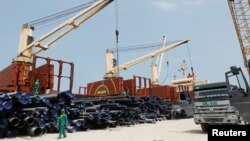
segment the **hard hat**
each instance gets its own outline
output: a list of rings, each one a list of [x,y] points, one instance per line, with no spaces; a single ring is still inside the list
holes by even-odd
[[[61,109],[61,113],[65,113],[65,110],[63,109]]]

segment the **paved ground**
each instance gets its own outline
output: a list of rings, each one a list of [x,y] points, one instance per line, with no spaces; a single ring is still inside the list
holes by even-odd
[[[135,125],[130,127],[126,127],[108,128],[104,130],[89,130],[85,132],[79,132],[71,134],[69,132],[67,138],[59,139],[62,141],[118,141],[207,141],[207,134],[202,133],[199,125],[195,125],[193,119],[182,119],[180,120],[170,120],[157,122],[156,124],[143,124]],[[57,140],[58,134],[48,134],[43,136],[34,138],[28,137],[21,137],[9,139],[1,139],[4,141],[27,141],[31,140],[40,141],[48,141]]]

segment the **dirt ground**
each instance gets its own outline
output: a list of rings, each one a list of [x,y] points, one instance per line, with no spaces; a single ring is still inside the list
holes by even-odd
[[[69,137],[60,139],[60,140],[65,141],[122,141],[207,141],[207,135],[201,131],[200,126],[195,124],[192,118],[188,119],[172,120],[160,121],[155,124],[140,124],[127,127],[126,126],[114,128],[109,128],[102,130],[90,130],[81,132],[71,133],[66,134]],[[3,141],[27,141],[31,140],[38,141],[48,141],[57,140],[58,134],[47,134],[40,137],[21,137],[6,139],[0,139]]]

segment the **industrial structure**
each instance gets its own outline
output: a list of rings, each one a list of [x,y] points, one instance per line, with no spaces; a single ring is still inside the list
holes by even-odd
[[[191,67],[192,74],[187,76],[185,72],[187,68],[185,62],[182,64],[183,78],[173,80],[170,85],[161,85],[159,81],[164,53],[181,45],[187,43],[190,39],[183,39],[170,44],[166,43],[166,36],[164,36],[162,46],[157,50],[153,52],[142,56],[123,64],[117,64],[117,60],[114,57],[114,51],[110,50],[106,50],[106,70],[103,80],[88,83],[86,87],[79,87],[79,94],[72,93],[74,74],[74,64],[71,62],[37,56],[40,52],[45,51],[51,47],[51,45],[78,27],[115,0],[96,0],[85,5],[73,12],[69,12],[66,14],[78,13],[42,36],[36,39],[33,37],[34,25],[39,22],[50,21],[53,17],[44,18],[23,25],[20,34],[20,39],[17,56],[13,61],[11,65],[0,71],[0,138],[17,136],[21,134],[25,135],[38,136],[48,133],[53,133],[58,131],[57,121],[58,115],[61,109],[65,109],[66,113],[69,117],[69,125],[67,128],[68,132],[74,132],[90,129],[133,125],[141,123],[154,123],[158,121],[174,118],[181,118],[190,115],[185,108],[189,109],[195,109],[195,123],[202,124],[202,128],[205,132],[207,125],[216,123],[221,124],[230,123],[237,124],[243,121],[248,125],[250,117],[248,113],[250,88],[240,68],[232,67],[230,71],[226,73],[226,83],[206,84],[209,81],[198,81],[195,76]],[[228,0],[228,3],[240,44],[244,63],[247,68],[250,76],[249,65],[250,67],[249,54],[250,40],[248,11],[249,12],[250,0]],[[134,75],[132,79],[125,80],[124,78],[118,75],[119,71],[126,70],[135,65],[152,58],[156,59],[151,65],[151,78]],[[61,86],[62,78],[69,79],[68,91],[61,91]],[[239,83],[238,85],[232,84],[229,79],[233,76],[236,76]],[[63,72],[66,65],[70,68],[69,74],[64,74]],[[34,83],[39,81],[40,82],[36,93]],[[119,30],[116,30],[117,43],[118,41]],[[58,72],[55,72],[55,65],[58,65]],[[244,84],[238,80],[243,77]],[[85,89],[83,94],[81,94],[81,88]],[[37,63],[41,61],[45,63],[41,65]],[[61,17],[61,15],[53,15],[56,17]],[[57,88],[54,88],[56,82]]]
[[[60,25],[43,35],[39,38],[35,40],[32,34],[34,27],[28,24],[24,24],[21,31],[18,52],[17,57],[12,64],[0,72],[0,91],[9,92],[17,91],[22,92],[28,92],[34,90],[32,85],[36,79],[42,80],[41,81],[39,92],[44,94],[48,90],[53,91],[54,81],[54,68],[51,62],[55,61],[59,63],[59,71],[56,75],[58,78],[58,86],[57,91],[61,90],[60,89],[60,82],[61,78],[66,77],[70,79],[69,90],[72,91],[73,81],[73,75],[74,67],[73,63],[66,62],[58,60],[46,58],[44,66],[36,67],[36,59],[42,57],[34,57],[39,53],[46,50],[55,42],[73,30],[79,27],[83,23],[90,18],[96,14],[105,7],[110,4],[114,0],[97,0],[87,4],[83,7],[79,13],[70,18]],[[69,64],[71,69],[71,73],[67,76],[62,76],[63,66],[65,64]],[[32,24],[50,19],[52,17],[48,17],[34,22]],[[33,57],[33,62],[31,61]]]
[[[174,42],[171,44],[166,45],[166,38],[164,37],[163,43],[161,48],[148,54],[142,56],[123,64],[116,66],[116,60],[114,57],[114,51],[108,49],[106,52],[106,72],[104,76],[104,80],[93,82],[87,84],[87,95],[93,95],[91,96],[100,95],[121,95],[125,91],[129,92],[130,95],[135,96],[147,96],[149,95],[158,96],[164,99],[167,99],[171,101],[178,101],[179,97],[175,90],[176,88],[168,85],[162,86],[158,82],[160,75],[163,53],[168,51],[183,44],[188,42],[188,39],[186,39]],[[155,62],[151,66],[151,79],[143,77],[138,76],[134,76],[134,79],[125,80],[121,77],[118,77],[117,74],[119,71],[128,69],[132,66],[152,58],[157,58]],[[182,90],[187,90],[186,88]]]
[[[206,132],[208,131],[208,125],[212,125],[235,124],[235,125],[242,124],[250,124],[249,104],[250,98],[249,99],[250,91],[249,85],[241,69],[235,66],[232,66],[229,71],[225,73],[225,81],[223,82],[199,85],[194,88],[195,97],[194,108],[195,111],[194,120],[196,124],[200,124],[203,131]],[[250,62],[249,58],[250,48],[250,37],[249,39],[250,32],[249,21],[250,1],[248,0],[227,0],[233,21],[238,38],[243,59],[244,64],[248,72],[249,77],[250,75]]]
[[[248,67],[250,63],[249,61],[250,49],[250,18],[249,20],[250,12],[250,1],[248,0],[227,0],[235,28],[238,38],[243,59],[244,64],[248,71],[249,76],[250,75],[250,71]]]
[[[151,90],[146,88],[151,88],[151,79],[135,76],[133,80],[124,81],[121,77],[110,79],[110,83],[111,89],[106,90],[103,81],[96,89],[93,85],[87,90],[92,93],[89,95],[72,95],[72,91],[74,75],[74,64],[70,62],[37,56],[41,52],[46,50],[55,42],[74,29],[78,27],[87,20],[113,1],[114,0],[98,0],[84,5],[84,9],[79,9],[80,12],[52,30],[35,40],[32,34],[34,29],[33,25],[37,22],[41,22],[39,19],[31,24],[24,24],[22,28],[21,33],[17,57],[12,64],[0,72],[0,138],[5,137],[13,137],[21,134],[24,135],[39,136],[48,133],[58,132],[57,119],[61,108],[65,109],[66,113],[69,117],[70,122],[67,128],[68,132],[75,132],[79,130],[83,130],[95,128],[115,127],[118,125],[129,125],[141,123],[154,123],[160,120],[169,119],[172,117],[179,118],[186,115],[184,111],[180,108],[173,108],[172,104],[157,97],[151,96]],[[157,51],[139,58],[124,65],[118,69],[124,69],[142,61],[153,57],[188,41],[189,40],[182,40],[163,48]],[[69,79],[69,91],[60,92],[61,77]],[[134,92],[134,95],[120,96],[110,96],[113,94],[121,95],[124,90],[123,84],[127,87],[132,86],[126,91]],[[66,76],[63,72],[65,64],[70,66],[70,73]],[[60,70],[56,73],[54,70],[54,63],[58,64]],[[38,89],[34,92],[35,89],[34,82],[40,82]],[[46,64],[39,66],[37,62],[42,60]],[[54,88],[55,78],[57,76],[57,89]],[[112,74],[118,68],[110,69]],[[175,95],[175,88],[171,89]],[[96,91],[91,92],[92,88]],[[41,20],[49,20],[45,18]],[[173,115],[172,111],[176,111]]]
[[[182,72],[183,77],[178,79],[177,79],[175,75],[170,84],[172,84],[170,85],[176,87],[176,91],[178,92],[183,91],[184,87],[185,88],[190,91],[192,92],[193,90],[193,86],[204,84],[206,84],[210,82],[207,80],[198,80],[195,74],[193,72],[192,74],[190,73],[187,74],[187,67],[186,62],[184,59],[181,66],[181,69],[180,69]]]

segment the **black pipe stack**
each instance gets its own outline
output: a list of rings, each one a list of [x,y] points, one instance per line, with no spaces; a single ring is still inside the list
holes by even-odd
[[[93,97],[79,96],[73,96],[68,90],[54,94],[34,96],[28,93],[0,93],[0,138],[7,137],[13,137],[21,135],[40,136],[49,133],[54,133],[58,132],[58,125],[57,120],[62,108],[65,110],[69,120],[69,124],[67,128],[67,132],[73,133],[79,131],[84,131],[88,129],[99,129],[108,127],[127,126],[143,123],[152,123],[170,118],[173,110],[171,103],[164,101],[157,97],[153,96],[142,97],[118,96]]]

